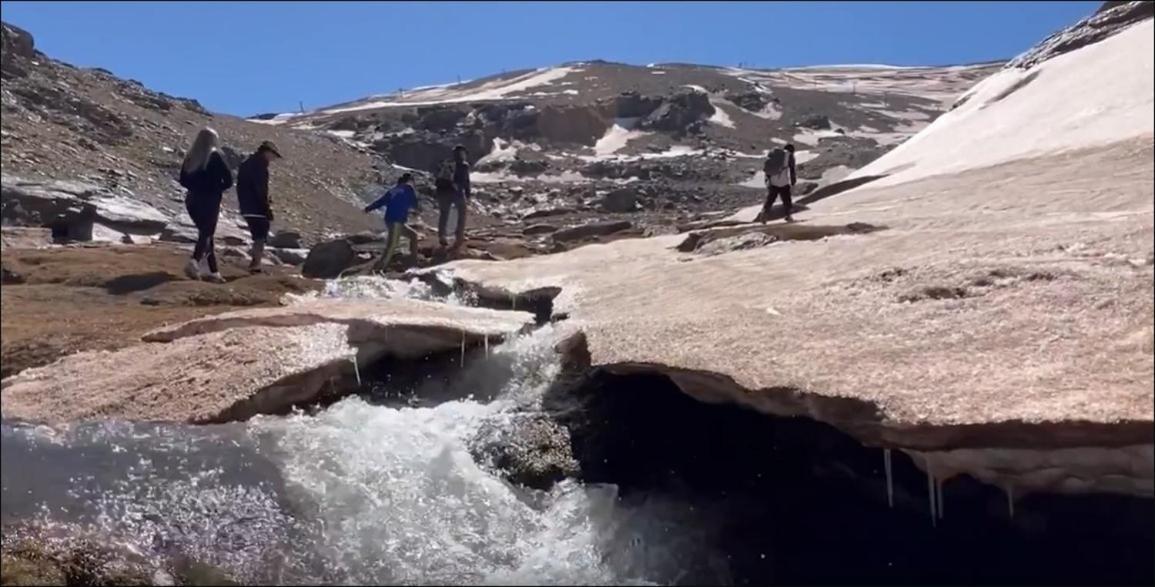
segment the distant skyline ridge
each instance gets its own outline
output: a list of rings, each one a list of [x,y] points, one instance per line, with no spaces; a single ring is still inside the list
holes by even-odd
[[[308,110],[409,88],[480,79],[504,72],[526,71],[586,60],[634,64],[679,64],[766,69],[868,65],[924,67],[986,63],[1012,58],[1058,29],[1094,12],[1101,2],[591,2],[292,2],[288,3],[38,2],[3,0],[4,21],[31,32],[43,52],[79,67],[99,67],[173,95],[193,97],[213,111],[248,116],[258,113]],[[213,31],[211,43],[203,43],[204,31]]]

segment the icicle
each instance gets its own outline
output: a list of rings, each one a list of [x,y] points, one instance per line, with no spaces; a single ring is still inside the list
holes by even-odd
[[[489,345],[488,334],[484,335],[484,342],[485,356],[488,360],[489,356]]]
[[[466,339],[466,334],[463,329],[462,334],[460,353],[460,366],[463,367],[465,359]]]
[[[1014,510],[1013,484],[1008,483],[1006,490],[1008,505],[1009,517],[1013,520],[1015,511]]]
[[[357,383],[359,388],[362,386],[362,380],[360,375],[359,368],[356,356],[352,356],[350,360],[351,360],[353,367]]]
[[[510,296],[511,300],[511,310],[516,310],[516,306],[517,298],[516,294],[511,294]]]
[[[894,508],[893,491],[893,479],[892,472],[891,449],[884,449],[884,465],[886,481],[888,504],[890,508]]]
[[[937,514],[939,519],[943,519],[944,504],[943,497],[943,481],[941,478],[936,480],[936,496]]]
[[[928,487],[929,509],[930,515],[932,522],[932,526],[937,526],[936,500],[935,481],[933,473],[928,466],[927,475]]]

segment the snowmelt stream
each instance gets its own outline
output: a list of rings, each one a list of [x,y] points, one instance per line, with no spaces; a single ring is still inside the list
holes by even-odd
[[[666,584],[684,580],[689,558],[706,560],[694,512],[655,497],[619,500],[615,486],[563,482],[547,493],[516,487],[472,458],[469,445],[483,425],[505,422],[519,411],[534,410],[558,369],[553,330],[549,326],[491,348],[482,368],[461,368],[462,376],[498,379],[455,383],[501,389],[490,402],[467,396],[421,407],[378,405],[359,397],[349,397],[317,413],[259,417],[245,423],[205,426],[110,422],[78,424],[59,429],[3,422],[3,521],[34,518],[46,523],[79,524],[127,543],[137,552],[162,553],[171,549],[223,568],[246,583],[411,584]],[[326,296],[432,296],[421,285],[361,278],[331,283]],[[712,582],[726,581],[724,566],[709,560]]]

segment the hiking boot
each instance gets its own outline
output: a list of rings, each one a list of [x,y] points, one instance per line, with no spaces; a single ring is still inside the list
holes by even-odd
[[[196,280],[200,279],[200,263],[194,259],[190,259],[186,264],[184,268],[184,273],[186,277],[192,280]]]
[[[203,279],[206,281],[213,283],[222,284],[226,282],[225,278],[218,272],[207,274]]]

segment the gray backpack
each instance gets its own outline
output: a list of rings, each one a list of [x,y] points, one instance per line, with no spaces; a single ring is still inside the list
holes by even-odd
[[[783,180],[790,182],[787,174],[789,167],[789,154],[783,147],[776,147],[770,151],[764,164],[764,171],[767,183],[776,180],[775,183],[782,184]]]

